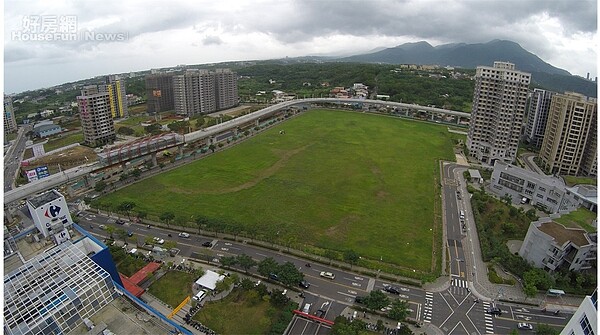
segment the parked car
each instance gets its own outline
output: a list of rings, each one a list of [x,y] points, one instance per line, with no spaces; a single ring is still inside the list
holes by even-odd
[[[334,274],[330,272],[322,272],[321,271],[320,276],[326,278],[333,280],[335,278],[335,274]]]
[[[206,247],[210,247],[208,248],[212,247],[212,243],[208,241],[203,243],[202,242],[202,246]]]
[[[533,330],[533,325],[528,323],[518,323],[518,329],[527,330]]]
[[[102,229],[106,229],[106,226],[102,224],[98,226],[100,227],[98,228]]]
[[[178,236],[184,238],[188,238],[191,236],[187,233],[183,232],[181,233],[179,233]]]
[[[278,281],[279,280],[278,275],[274,273],[270,273],[269,275],[269,279],[276,281]]]
[[[502,311],[497,307],[489,307],[491,308],[487,308],[485,312],[489,314],[496,315],[501,315],[502,313]]]
[[[310,287],[310,283],[305,280],[303,280],[299,282],[299,286],[303,288],[308,289]]]
[[[157,244],[162,244],[160,245],[164,244],[164,240],[158,237],[155,237],[153,238],[154,240]]]
[[[133,236],[133,232],[132,231],[128,231],[127,234],[128,237],[132,237]]]

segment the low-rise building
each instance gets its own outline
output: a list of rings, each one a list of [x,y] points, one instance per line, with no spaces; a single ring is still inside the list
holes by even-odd
[[[47,123],[45,124],[39,124],[35,126],[34,125],[33,132],[34,136],[41,138],[42,138],[54,135],[59,133],[62,132],[62,128],[58,125],[56,125],[52,123]]]
[[[532,222],[529,227],[528,231],[519,251],[519,255],[534,266],[552,272],[564,269],[581,272],[589,272],[596,273],[597,249],[597,233],[589,233],[582,229],[576,228],[568,228],[554,221],[550,218],[543,218],[538,221]]]
[[[498,160],[495,163],[491,178],[491,183],[490,188],[492,192],[501,197],[508,195],[511,197],[513,204],[526,203],[542,208],[552,213],[567,213],[576,209],[580,206],[581,201],[577,200],[572,192],[568,192],[564,181],[560,178],[549,176],[539,174]]]

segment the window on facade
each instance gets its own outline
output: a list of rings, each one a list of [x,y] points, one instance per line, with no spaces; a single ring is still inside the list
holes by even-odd
[[[593,335],[595,334],[586,315],[582,315],[584,316],[580,319],[580,324],[582,328],[583,334],[588,335]]]

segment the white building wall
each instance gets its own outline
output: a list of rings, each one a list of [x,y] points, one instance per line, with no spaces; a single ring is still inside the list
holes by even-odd
[[[586,334],[582,326],[583,325],[589,324],[589,329],[593,330],[595,334],[598,334],[597,310],[596,293],[592,296],[586,296],[582,302],[577,310],[563,329],[559,335],[580,335]],[[584,320],[587,319],[587,322]]]

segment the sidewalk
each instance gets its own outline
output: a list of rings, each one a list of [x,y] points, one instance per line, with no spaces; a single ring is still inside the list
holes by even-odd
[[[489,281],[487,274],[487,265],[482,259],[477,229],[474,224],[474,218],[469,214],[469,226],[468,235],[463,240],[463,245],[465,248],[465,255],[471,257],[473,271],[467,274],[467,278],[470,282],[470,289],[475,296],[483,300],[488,301],[502,300],[517,303],[523,303],[541,306],[542,304],[547,305],[547,309],[558,310],[576,310],[583,298],[572,296],[566,296],[558,298],[547,297],[544,293],[539,293],[534,297],[528,298],[523,291],[520,280],[514,285],[508,285],[494,284]],[[463,194],[467,194],[463,172],[467,170],[467,167],[459,167],[455,172],[455,176],[459,181]],[[465,201],[464,203],[468,213],[472,213],[471,205],[469,201]],[[444,290],[442,286],[431,285],[431,289]]]

